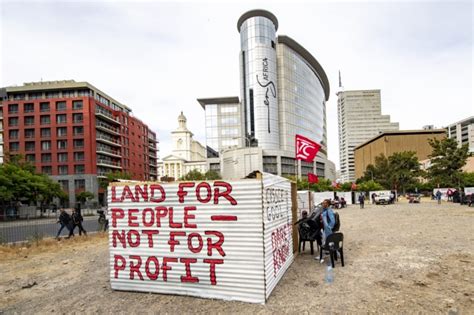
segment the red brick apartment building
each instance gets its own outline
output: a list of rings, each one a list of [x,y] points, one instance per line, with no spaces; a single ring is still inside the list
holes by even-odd
[[[2,89],[2,108],[0,114],[3,118],[3,153],[24,155],[26,159],[35,165],[38,171],[48,175],[59,182],[69,195],[69,205],[75,204],[75,193],[82,191],[92,191],[99,202],[103,203],[104,194],[98,187],[98,178],[105,177],[106,173],[118,171],[129,173],[134,180],[157,180],[157,136],[140,120],[132,115],[131,109],[88,83],[69,80],[65,81],[36,82]]]

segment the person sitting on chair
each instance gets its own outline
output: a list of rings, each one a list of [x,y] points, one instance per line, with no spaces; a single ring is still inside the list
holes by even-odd
[[[322,204],[323,210],[321,214],[321,219],[323,223],[323,233],[324,237],[323,244],[324,244],[326,239],[329,235],[333,233],[332,230],[334,228],[335,222],[335,217],[334,212],[330,207],[330,202],[327,198],[326,200],[324,200]]]

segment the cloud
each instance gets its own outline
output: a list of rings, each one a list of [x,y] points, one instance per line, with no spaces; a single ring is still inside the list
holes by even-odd
[[[291,36],[311,52],[325,69],[331,84],[331,95],[327,108],[329,157],[338,165],[337,98],[338,70],[342,71],[343,83],[346,89],[382,89],[382,113],[391,115],[393,121],[400,121],[401,128],[415,129],[427,124],[443,126],[473,114],[472,83],[472,2],[449,2],[391,3],[387,2],[261,3],[180,3],[152,2],[33,2],[26,3],[3,2],[1,21],[2,37],[0,85],[5,86],[31,81],[72,79],[89,82],[133,109],[134,114],[159,133],[161,156],[169,154],[171,136],[169,132],[176,128],[179,112],[183,110],[188,119],[188,126],[198,140],[205,143],[204,112],[195,99],[203,97],[240,96],[239,63],[240,38],[236,26],[237,19],[247,10],[262,7],[274,13],[279,20],[278,34]]]

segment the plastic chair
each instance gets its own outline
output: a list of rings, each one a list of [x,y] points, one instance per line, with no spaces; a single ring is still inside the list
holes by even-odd
[[[337,253],[339,252],[341,259],[341,263],[343,268],[344,266],[343,243],[343,239],[344,239],[343,233],[337,232],[339,233],[334,233],[328,236],[324,245],[320,247],[320,260],[322,260],[323,250],[328,250],[330,256],[331,262],[333,269],[335,266],[335,259],[337,262]]]
[[[298,251],[300,254],[301,250],[301,244],[303,244],[303,251],[305,251],[305,245],[306,241],[310,241],[311,255],[314,255],[314,247],[313,242],[314,244],[314,239],[312,239],[308,238],[308,235],[303,235],[307,233],[303,233],[300,225],[301,223],[298,226],[299,238],[299,242]],[[307,223],[302,223],[305,224]]]

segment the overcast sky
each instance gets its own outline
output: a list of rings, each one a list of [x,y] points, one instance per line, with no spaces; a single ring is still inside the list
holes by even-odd
[[[337,120],[338,69],[342,71],[342,79],[345,89],[382,89],[382,113],[391,115],[392,121],[399,122],[401,129],[418,129],[425,125],[445,126],[474,114],[473,93],[473,6],[471,1],[421,2],[333,2],[301,3],[269,2],[241,2],[231,4],[184,2],[173,3],[148,1],[111,2],[107,1],[46,1],[26,2],[1,0],[0,86],[20,85],[24,82],[71,79],[78,81],[87,81],[133,109],[133,113],[159,134],[161,158],[170,153],[170,131],[177,127],[177,117],[182,109],[188,119],[188,126],[198,140],[205,144],[204,112],[195,99],[204,97],[239,96],[239,35],[235,24],[241,14],[254,8],[264,8],[275,14],[279,21],[278,35],[288,35],[305,47],[321,64],[329,77],[331,93],[327,108],[329,158],[339,165]]]

